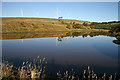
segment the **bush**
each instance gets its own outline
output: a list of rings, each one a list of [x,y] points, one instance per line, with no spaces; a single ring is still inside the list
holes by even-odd
[[[63,24],[64,24],[64,21],[60,22]]]
[[[66,28],[71,29],[72,28],[70,24],[67,24]]]
[[[89,24],[84,22],[83,25],[85,26],[89,26],[87,25]]]
[[[75,22],[72,23],[75,24]]]
[[[120,32],[120,25],[118,25],[111,27],[111,30],[109,31],[114,32]]]
[[[74,24],[72,27],[75,29],[87,29],[82,25],[78,24]]]
[[[92,28],[90,29],[103,29],[110,30],[113,25],[107,24],[96,23],[92,23],[90,27]]]

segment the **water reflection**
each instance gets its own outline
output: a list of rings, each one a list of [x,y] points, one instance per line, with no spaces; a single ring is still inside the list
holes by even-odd
[[[120,34],[110,33],[111,32],[97,31],[89,31],[85,32],[81,31],[82,32],[39,32],[33,33],[35,32],[27,33],[11,33],[7,34],[9,33],[4,33],[2,34],[2,38],[3,40],[14,39],[21,39],[22,43],[24,39],[27,38],[42,38],[51,37],[55,37],[57,38],[55,39],[59,41],[62,41],[62,38],[65,37],[72,36],[74,38],[75,37],[82,36],[84,38],[88,36],[92,37],[102,35],[112,37],[116,37],[117,40],[113,40],[113,43],[118,44],[119,46],[120,42]],[[56,41],[56,46],[58,42]]]
[[[31,39],[15,39],[18,38],[23,35],[17,34],[16,38],[14,34],[14,37],[13,38],[13,34],[8,37],[10,40],[2,40],[3,54],[3,59],[7,61],[8,61],[16,66],[20,66],[21,65],[23,61],[31,60],[38,56],[39,56],[42,58],[46,57],[48,60],[48,72],[57,72],[58,70],[63,71],[68,70],[72,68],[74,68],[75,72],[78,73],[81,68],[79,67],[87,66],[89,65],[93,69],[97,72],[95,73],[102,73],[104,72],[108,74],[113,74],[117,72],[118,72],[119,67],[118,64],[118,45],[114,44],[113,41],[114,40],[119,39],[119,37],[113,34],[105,32],[63,32],[64,33],[56,32],[58,33],[52,32],[54,33],[45,33],[39,34],[41,33],[34,33],[39,35],[35,36],[41,37],[39,38],[32,38],[26,34],[24,35]],[[31,33],[28,35],[32,34],[32,36],[35,35]],[[3,39],[7,38],[5,37],[5,35]]]

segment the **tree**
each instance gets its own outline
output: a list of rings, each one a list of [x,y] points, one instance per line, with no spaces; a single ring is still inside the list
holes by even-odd
[[[58,17],[58,19],[62,19],[64,17]]]
[[[58,17],[58,20],[61,21],[61,19],[64,17]]]

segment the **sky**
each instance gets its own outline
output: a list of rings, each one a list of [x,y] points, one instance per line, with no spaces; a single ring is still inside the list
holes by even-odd
[[[117,21],[118,19],[118,3],[116,2],[3,2],[2,5],[2,17],[32,17],[49,18],[57,18],[61,16],[65,19],[72,19],[88,21],[94,22]]]

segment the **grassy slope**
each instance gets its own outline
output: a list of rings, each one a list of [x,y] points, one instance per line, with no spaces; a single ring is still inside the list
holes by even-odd
[[[72,31],[77,29],[67,29],[66,26],[68,24],[62,24],[61,21],[57,20],[59,19],[45,18],[2,18],[2,31],[1,33],[17,32],[30,32],[45,31]],[[82,24],[84,22],[90,23],[91,22],[77,20],[63,19],[61,20],[64,21],[66,23],[74,22],[77,23]]]

